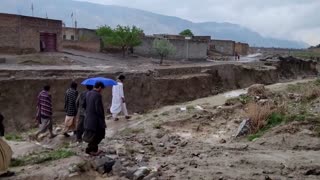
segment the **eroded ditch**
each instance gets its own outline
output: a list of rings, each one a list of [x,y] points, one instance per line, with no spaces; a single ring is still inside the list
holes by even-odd
[[[129,111],[132,113],[136,112],[141,113],[166,105],[175,104],[213,95],[230,90],[244,88],[256,83],[265,84],[271,84],[292,79],[303,78],[317,75],[316,63],[310,61],[306,61],[294,59],[285,59],[281,61],[271,62],[263,64],[222,64],[209,66],[193,67],[176,67],[162,68],[151,71],[141,72],[124,72],[127,77],[125,87],[125,92]],[[77,71],[50,70],[42,71],[19,71],[11,70],[1,77],[0,100],[1,111],[6,118],[6,127],[11,130],[23,131],[34,125],[34,119],[37,95],[44,84],[50,84],[52,87],[51,93],[53,98],[54,118],[55,122],[62,122],[63,118],[64,94],[71,81],[75,80],[80,84],[81,81],[89,76],[97,75],[111,78],[115,78],[119,72],[111,73],[106,73],[102,71],[77,70]],[[111,89],[107,88],[103,93],[105,106],[106,110],[109,106],[111,101]],[[80,91],[84,88],[80,86]]]

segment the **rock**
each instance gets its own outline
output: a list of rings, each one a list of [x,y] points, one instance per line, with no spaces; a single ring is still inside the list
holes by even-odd
[[[109,161],[104,164],[104,172],[106,173],[110,173],[113,169],[114,164],[115,166],[115,161],[113,160],[111,161]]]
[[[104,157],[100,158],[98,158],[94,159],[91,163],[91,166],[96,170],[100,167],[104,166],[105,163],[112,161],[114,161],[113,159],[107,156]]]
[[[106,172],[109,173],[112,169],[115,163],[115,162],[116,161],[111,158],[107,156],[106,157],[98,158],[97,158],[91,162],[91,166],[97,171],[101,174],[106,173]]]
[[[76,165],[74,164],[68,168],[69,172],[71,173],[80,172],[80,168]]]
[[[197,168],[198,166],[198,165],[195,160],[191,160],[193,161],[190,161],[189,165],[192,167]]]
[[[127,161],[125,161],[124,163],[123,161],[123,166],[126,167],[130,166],[131,163]]]
[[[268,103],[269,102],[271,102],[267,99],[260,99],[258,102],[259,105],[264,105]]]
[[[99,167],[95,170],[100,174],[104,174],[105,172],[104,166],[100,166],[102,167]]]
[[[117,150],[117,154],[119,157],[124,156],[128,155],[127,154],[126,150],[123,148],[118,148]]]
[[[181,147],[185,147],[188,143],[187,141],[182,141],[180,145]]]
[[[135,156],[135,160],[138,162],[142,162],[144,158],[144,155],[139,154],[139,156],[138,154],[136,158]]]
[[[165,136],[165,132],[164,131],[160,131],[156,134],[156,138],[160,139],[161,138]]]
[[[319,176],[320,174],[320,169],[311,169],[309,170],[304,174],[308,176],[310,175]]]
[[[113,174],[118,175],[122,174],[121,173],[124,169],[120,161],[116,161],[113,166],[112,169]]]
[[[194,107],[196,110],[203,111],[204,109],[200,106],[198,105]]]
[[[62,128],[60,127],[56,127],[55,130],[56,133],[60,133],[62,130]]]
[[[134,174],[136,170],[135,168],[127,168],[126,174],[125,177],[131,180],[134,178]]]
[[[222,144],[226,143],[226,140],[225,139],[221,139],[219,142]]]
[[[269,176],[265,176],[265,180],[272,180]]]
[[[159,143],[159,147],[164,147],[165,146],[164,143]]]
[[[150,174],[143,178],[143,180],[151,180],[155,178],[156,179],[157,179],[156,176],[157,178],[159,174],[158,171],[151,171]]]
[[[239,126],[239,127],[235,135],[235,137],[237,137],[245,135],[248,133],[249,133],[250,129],[250,120],[248,119],[244,119],[246,120],[243,120]]]
[[[147,167],[142,167],[138,168],[134,173],[133,176],[133,180],[141,180],[145,177],[149,175],[150,171],[151,170]]]
[[[107,147],[106,154],[110,154],[113,155],[117,154],[117,152],[115,148],[111,147],[109,147],[108,149]]]

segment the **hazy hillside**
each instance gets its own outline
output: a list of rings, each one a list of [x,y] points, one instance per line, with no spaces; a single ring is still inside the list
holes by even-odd
[[[109,6],[69,0],[33,0],[34,4],[34,16],[45,17],[47,13],[49,18],[62,19],[69,27],[72,21],[71,17],[71,13],[74,12],[78,23],[78,27],[95,28],[104,24],[112,26],[120,25],[135,25],[143,29],[146,34],[163,33],[178,33],[184,29],[189,28],[197,35],[210,35],[214,38],[219,39],[231,39],[236,41],[247,42],[251,45],[259,46],[274,47],[303,48],[308,46],[306,43],[293,41],[281,40],[263,37],[259,34],[248,29],[235,24],[225,23],[205,22],[207,23],[196,23],[175,17],[161,15],[136,9],[116,6]],[[1,0],[0,12],[27,15],[31,15],[31,0]]]

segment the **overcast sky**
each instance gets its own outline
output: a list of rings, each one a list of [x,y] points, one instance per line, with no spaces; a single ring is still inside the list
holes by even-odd
[[[109,5],[118,5],[140,9],[166,15],[175,16],[196,22],[212,21],[219,22],[229,22],[238,24],[249,28],[265,36],[293,40],[300,40],[308,43],[312,45],[320,44],[320,0],[80,0],[85,1]]]

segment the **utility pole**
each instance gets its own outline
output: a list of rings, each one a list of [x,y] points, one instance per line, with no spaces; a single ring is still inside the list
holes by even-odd
[[[189,57],[189,40],[192,38],[187,36],[185,37],[186,43],[186,58],[188,61]]]
[[[34,18],[34,8],[33,3],[31,5],[32,15]]]

